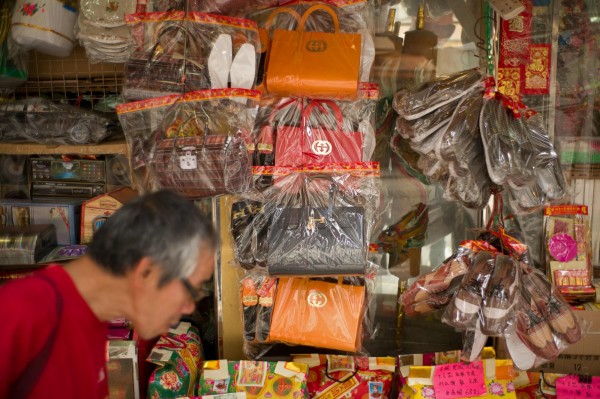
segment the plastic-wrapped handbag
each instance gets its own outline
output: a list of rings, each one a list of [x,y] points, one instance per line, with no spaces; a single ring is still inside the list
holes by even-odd
[[[240,136],[213,135],[205,129],[192,136],[180,137],[176,134],[170,138],[166,135],[166,131],[160,130],[156,131],[156,142],[150,157],[153,170],[156,177],[162,187],[172,189],[181,193],[190,198],[198,198],[228,193],[234,194],[248,191],[252,185],[251,165],[244,141]],[[192,127],[199,128],[197,119],[193,118],[181,123],[179,130]]]
[[[336,183],[327,175],[308,176],[300,191],[300,207],[292,207],[290,203],[276,206],[272,214],[267,236],[268,247],[267,266],[270,275],[334,275],[363,274],[366,263],[367,246],[365,234],[365,209],[361,206],[349,206],[336,203],[341,200]],[[306,187],[310,182],[316,179],[329,181],[330,185],[325,197],[321,193],[309,191]]]
[[[275,30],[271,46],[269,62],[267,68],[267,88],[269,93],[284,96],[304,96],[322,98],[353,98],[357,96],[360,65],[362,39],[360,34],[339,32],[339,22],[336,12],[330,7],[320,3],[309,8],[303,15],[296,30]],[[317,10],[323,10],[333,18],[334,33],[305,31],[305,24],[310,15]],[[290,48],[293,54],[290,58]]]
[[[129,101],[155,97],[167,94],[187,92],[212,88],[228,88],[230,80],[232,87],[249,89],[255,84],[257,51],[260,45],[256,23],[249,20],[195,12],[174,11],[170,12],[128,14],[127,22],[138,47],[126,63],[125,68],[123,94]]]
[[[184,24],[180,24],[166,25],[158,33],[156,41],[149,51],[139,48],[132,54],[125,64],[124,85],[123,95],[130,100],[142,99],[175,93],[182,93],[186,90],[190,91],[211,88],[207,72],[203,65],[205,60],[193,35]],[[164,47],[171,50],[165,52]]]
[[[269,341],[313,346],[355,352],[360,346],[360,329],[364,311],[365,295],[365,287],[315,280],[299,278],[280,278],[278,283],[269,336]]]
[[[303,109],[301,126],[283,126],[277,130],[277,135],[275,153],[275,166],[283,166],[290,167],[339,162],[361,162],[363,158],[363,134],[357,131],[349,132],[343,131],[343,118],[341,110],[335,102],[326,100],[313,100]],[[324,127],[309,127],[309,120],[311,115],[317,109],[331,120],[335,127],[331,129]],[[331,114],[326,112],[325,106],[331,109]]]

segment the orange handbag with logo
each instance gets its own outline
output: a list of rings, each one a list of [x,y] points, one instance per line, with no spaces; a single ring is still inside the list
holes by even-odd
[[[303,96],[321,98],[351,99],[357,96],[362,40],[360,34],[339,32],[339,23],[336,13],[332,8],[322,4],[318,4],[309,8],[303,15],[295,31],[278,29],[274,32],[267,69],[267,89],[269,93],[284,96]],[[333,18],[334,33],[325,32],[305,31],[304,27],[309,16],[318,9],[326,12]]]
[[[315,280],[299,277],[296,278],[280,278],[278,283],[269,336],[269,341],[334,349],[345,351],[356,352],[360,346],[361,325],[364,313],[365,287]]]

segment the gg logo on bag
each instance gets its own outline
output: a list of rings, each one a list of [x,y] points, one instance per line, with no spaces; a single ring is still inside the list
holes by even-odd
[[[313,152],[314,153],[318,155],[326,155],[330,154],[332,150],[332,146],[331,143],[325,140],[316,140],[312,143],[311,148]]]
[[[323,292],[316,290],[312,289],[314,290],[310,290],[307,299],[308,304],[313,307],[320,308],[324,307],[328,301],[327,297]]]
[[[309,40],[306,44],[306,49],[311,52],[322,52],[326,50],[327,48],[327,44],[325,41],[321,40]]]

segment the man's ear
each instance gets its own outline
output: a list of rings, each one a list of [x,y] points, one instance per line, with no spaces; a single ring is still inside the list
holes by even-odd
[[[131,272],[131,276],[133,284],[137,286],[141,285],[146,284],[148,279],[157,268],[153,267],[153,263],[149,257],[143,257],[134,267]]]

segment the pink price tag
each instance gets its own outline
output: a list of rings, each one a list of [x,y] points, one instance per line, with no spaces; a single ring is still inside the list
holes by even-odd
[[[591,377],[591,380],[582,382],[579,376],[573,375],[569,375],[567,376],[558,378],[556,381],[556,386],[557,398],[562,399],[600,399],[600,377]]]
[[[441,365],[436,365],[434,373],[434,387],[436,399],[450,399],[474,397],[483,395],[487,393],[484,376],[483,365],[482,361],[478,361],[467,364],[463,363],[456,363]]]

